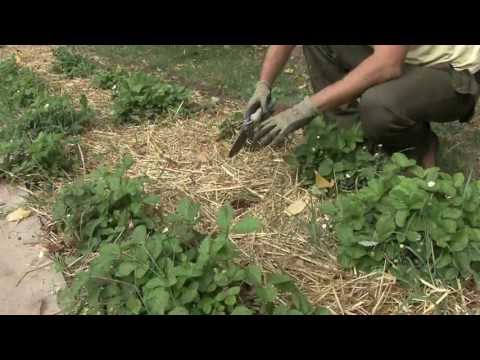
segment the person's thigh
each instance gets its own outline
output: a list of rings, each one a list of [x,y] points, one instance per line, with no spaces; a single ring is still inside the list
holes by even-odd
[[[409,66],[402,77],[373,87],[366,91],[360,99],[360,118],[367,136],[377,141],[388,140],[396,144],[411,144],[423,140],[418,138],[427,129],[430,122],[449,122],[457,120],[465,120],[472,114],[475,104],[474,88],[470,81],[469,77],[464,74],[457,74],[452,70],[441,70],[423,67]]]

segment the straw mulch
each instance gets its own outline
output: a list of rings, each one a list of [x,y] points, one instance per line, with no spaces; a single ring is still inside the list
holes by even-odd
[[[202,205],[205,232],[214,228],[216,212],[225,202],[230,202],[236,211],[237,219],[248,214],[262,219],[265,228],[261,233],[233,238],[244,261],[257,262],[267,271],[284,271],[294,278],[313,303],[320,306],[326,306],[338,314],[426,314],[445,312],[458,314],[472,312],[479,308],[480,300],[478,293],[460,288],[438,288],[428,283],[418,291],[410,291],[400,288],[393,277],[387,274],[359,274],[341,270],[336,261],[336,245],[332,235],[328,233],[328,221],[314,210],[316,200],[312,199],[299,183],[295,173],[283,159],[300,139],[296,139],[282,149],[269,149],[258,152],[243,152],[233,159],[227,158],[231,143],[227,141],[217,141],[218,126],[235,111],[241,110],[241,104],[224,102],[213,110],[201,113],[191,118],[183,119],[163,117],[157,124],[136,126],[121,129],[107,127],[90,131],[84,138],[82,142],[86,171],[90,171],[101,164],[115,164],[127,153],[135,159],[135,164],[129,174],[133,176],[147,175],[152,181],[148,184],[148,191],[160,194],[165,210],[173,210],[178,200],[188,196]],[[30,56],[30,62],[25,60],[26,64],[35,67],[48,79],[72,96],[85,93],[95,108],[107,118],[109,113],[109,95],[92,87],[88,80],[67,80],[48,72],[52,59],[49,47],[30,47],[27,52]],[[304,200],[309,206],[297,216],[289,216],[284,210],[298,199]],[[307,227],[312,217],[320,223],[320,235],[312,240]],[[198,101],[205,101],[201,94],[197,94]],[[35,62],[43,58],[40,66]]]

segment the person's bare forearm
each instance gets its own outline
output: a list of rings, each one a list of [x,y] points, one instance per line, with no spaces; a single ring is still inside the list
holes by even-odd
[[[263,64],[260,79],[261,81],[265,81],[271,88],[278,77],[280,73],[289,59],[296,45],[271,45],[268,50]]]
[[[364,92],[373,86],[399,77],[402,73],[402,69],[403,59],[406,53],[407,48],[403,46],[392,47],[389,49],[384,45],[383,53],[375,54],[369,57],[343,79],[327,87],[311,97],[312,104],[321,112],[330,110],[342,105],[347,104],[354,100]],[[388,51],[392,56],[385,55],[385,51]]]

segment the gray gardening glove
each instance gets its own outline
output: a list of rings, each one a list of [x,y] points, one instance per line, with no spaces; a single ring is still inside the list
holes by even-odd
[[[269,104],[271,100],[271,90],[267,82],[263,81],[259,81],[256,86],[256,90],[251,98],[248,103],[245,115],[250,116],[256,112],[260,106],[262,109],[262,114],[268,113],[269,109]]]
[[[262,123],[256,133],[253,142],[263,147],[270,145],[275,146],[285,139],[285,137],[297,130],[306,126],[315,116],[319,114],[317,110],[313,105],[309,97],[306,97],[302,102],[289,109],[274,116]]]

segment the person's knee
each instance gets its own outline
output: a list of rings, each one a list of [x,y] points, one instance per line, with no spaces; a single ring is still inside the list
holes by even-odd
[[[393,129],[398,127],[398,120],[392,109],[395,109],[396,103],[395,97],[376,88],[372,88],[364,93],[360,100],[360,117],[363,131],[366,138],[377,143],[381,143],[386,138],[391,135]]]

